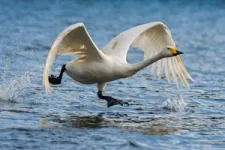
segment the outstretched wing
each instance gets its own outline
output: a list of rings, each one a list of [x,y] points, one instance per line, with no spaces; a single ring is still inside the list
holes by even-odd
[[[170,31],[166,25],[160,22],[154,22],[142,25],[130,29],[121,33],[113,39],[103,48],[103,52],[108,55],[121,58],[122,60],[126,62],[127,53],[130,46],[141,49],[144,53],[144,59],[147,59],[153,57],[158,53],[164,48],[167,46],[171,46],[175,47],[175,42],[174,42]],[[171,57],[162,59],[156,62],[151,65],[153,72],[157,73],[159,79],[161,79],[162,74],[164,70],[169,83],[171,82],[171,76],[172,76],[178,87],[179,85],[178,77],[180,78],[183,83],[186,87],[189,87],[189,85],[186,78],[193,80],[189,73],[187,71],[179,55],[175,57]]]
[[[82,56],[76,60],[79,63],[86,61],[98,61],[102,59],[101,54],[102,52],[98,50],[97,46],[95,44],[88,33],[83,23],[78,23],[73,25],[72,25],[67,28],[61,32],[52,45],[48,55],[43,73],[43,83],[47,92],[51,91],[50,90],[50,85],[48,79],[48,75],[51,67],[56,56],[56,54],[74,54]]]

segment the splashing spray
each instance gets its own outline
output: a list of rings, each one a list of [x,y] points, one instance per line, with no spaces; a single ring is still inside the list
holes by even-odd
[[[9,101],[13,102],[17,97],[22,95],[25,94],[25,90],[29,85],[30,87],[31,80],[33,79],[35,74],[32,72],[25,72],[20,76],[13,77],[9,79],[5,79],[6,75],[6,73],[5,71],[1,77],[2,82],[3,80],[3,84],[0,85],[0,100]]]
[[[184,112],[187,105],[187,103],[183,98],[181,95],[179,95],[177,96],[172,99],[167,98],[167,99],[164,103],[164,108],[171,111],[172,112]]]

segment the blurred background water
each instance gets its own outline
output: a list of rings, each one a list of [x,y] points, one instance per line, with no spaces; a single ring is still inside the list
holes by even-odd
[[[225,87],[224,83],[225,57],[225,32],[224,28],[225,20],[225,1],[196,1],[192,0],[184,1],[131,1],[108,1],[82,0],[72,1],[48,0],[44,1],[32,0],[0,0],[0,7],[0,106],[0,149],[113,149],[225,149]],[[182,57],[187,68],[196,82],[190,84],[192,89],[176,88],[175,84],[168,85],[165,78],[159,81],[153,73],[148,69],[143,70],[133,77],[112,82],[107,87],[104,93],[130,102],[130,107],[115,106],[107,109],[105,102],[98,99],[96,95],[96,85],[83,85],[72,81],[66,74],[61,85],[55,86],[52,94],[46,94],[42,85],[42,70],[50,47],[56,36],[66,27],[77,22],[83,22],[96,44],[101,48],[111,39],[121,32],[134,26],[153,21],[162,21],[170,28],[178,48],[185,53]],[[58,56],[54,66],[53,73],[58,74],[62,64],[73,59],[73,56]],[[143,55],[141,51],[130,49],[128,57],[128,61],[132,63],[142,60]]]

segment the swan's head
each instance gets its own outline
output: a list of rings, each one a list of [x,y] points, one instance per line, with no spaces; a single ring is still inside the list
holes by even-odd
[[[163,49],[162,54],[164,57],[169,57],[176,56],[184,53],[182,52],[177,50],[176,47],[171,46],[167,46]]]

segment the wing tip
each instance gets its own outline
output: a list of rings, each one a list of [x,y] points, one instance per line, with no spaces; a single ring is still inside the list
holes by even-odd
[[[43,72],[43,84],[45,88],[46,93],[49,93],[47,94],[51,93],[52,89],[49,82],[48,77],[49,69],[47,68],[45,68]]]
[[[84,27],[84,23],[83,22],[79,22],[77,23],[76,23],[70,26],[70,27],[75,28],[80,27]],[[69,28],[69,27],[68,26],[68,28]]]
[[[78,26],[84,26],[84,23],[83,22],[79,22],[75,24]]]
[[[157,25],[164,27],[166,27],[167,29],[167,27],[163,22],[159,21],[155,21],[154,24]]]
[[[196,81],[190,76],[189,78],[192,82],[196,83]]]

